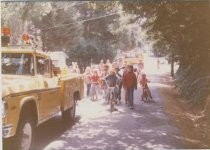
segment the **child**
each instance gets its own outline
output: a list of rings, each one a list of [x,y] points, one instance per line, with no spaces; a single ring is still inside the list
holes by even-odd
[[[145,88],[148,92],[148,96],[152,99],[152,96],[147,83],[151,82],[146,78],[146,74],[142,74],[142,77],[140,81],[140,85],[142,86],[143,92],[144,90]],[[143,93],[142,94],[142,101],[143,99]]]
[[[118,93],[118,89],[117,85],[118,77],[117,77],[114,69],[111,69],[110,74],[105,77],[104,78],[105,82],[106,82],[108,87],[113,87],[114,89],[114,97],[117,98]],[[110,95],[111,97],[110,92],[111,92],[109,88],[108,89],[106,93],[106,99],[109,104],[110,101]]]
[[[130,107],[130,109],[134,109],[133,100],[134,102],[134,88],[136,91],[137,87],[137,79],[135,73],[133,71],[133,67],[132,65],[128,65],[127,70],[127,74],[126,72],[123,78],[123,86],[125,90],[126,88],[127,99],[128,97],[128,103]]]
[[[98,90],[99,80],[99,76],[96,69],[95,71],[94,69],[93,74],[91,77],[91,89],[90,87],[91,94],[91,100],[93,101],[98,99]],[[93,98],[96,97],[96,99]]]
[[[109,66],[105,64],[104,63],[100,76],[100,84],[101,92],[103,96],[103,99],[104,97],[106,101],[106,95],[108,88],[107,90],[107,85],[105,83],[103,79],[105,77],[109,74]]]
[[[90,67],[86,67],[84,75],[85,79],[84,77],[86,86],[87,89],[86,94],[87,97],[91,96],[90,95],[91,81],[91,68]]]

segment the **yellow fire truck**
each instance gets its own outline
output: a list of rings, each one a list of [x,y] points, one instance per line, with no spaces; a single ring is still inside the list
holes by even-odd
[[[2,126],[3,140],[13,136],[15,149],[21,149],[28,150],[33,146],[34,138],[34,132],[36,127],[49,119],[59,112],[62,112],[62,118],[66,121],[70,121],[74,120],[76,107],[76,101],[81,99],[84,94],[84,82],[82,74],[70,73],[67,66],[54,66],[50,57],[47,53],[40,51],[31,49],[27,47],[8,47],[6,48],[2,48],[1,52],[2,70],[2,87]]]

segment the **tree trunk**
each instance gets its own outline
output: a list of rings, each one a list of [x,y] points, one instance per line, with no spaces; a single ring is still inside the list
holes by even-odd
[[[174,77],[174,55],[172,51],[171,58],[171,76]]]

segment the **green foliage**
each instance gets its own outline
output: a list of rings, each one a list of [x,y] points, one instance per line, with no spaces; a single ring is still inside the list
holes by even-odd
[[[147,31],[147,35],[149,35],[149,40],[153,40],[156,42],[153,47],[156,54],[157,53],[163,55],[175,56],[180,65],[179,69],[176,76],[178,85],[182,94],[198,102],[201,99],[205,99],[210,92],[210,82],[208,77],[210,74],[210,68],[209,70],[210,62],[210,16],[209,1],[183,1],[185,2],[165,1],[151,2],[145,3],[138,1],[133,2],[122,2],[123,6],[126,11],[131,12],[138,14],[137,19],[147,18],[146,22],[141,26]],[[201,82],[193,82],[198,80]]]
[[[89,65],[92,58],[93,62],[97,63],[102,59],[108,59],[112,60],[115,56],[117,48],[128,50],[132,48],[135,44],[135,40],[132,36],[131,30],[127,27],[127,23],[132,19],[124,13],[119,13],[122,9],[120,3],[115,1],[101,2],[94,1],[84,2],[70,2],[2,2],[2,24],[10,27],[12,31],[11,44],[22,44],[21,35],[24,33],[28,33],[34,40],[33,42],[43,49],[49,51],[58,51],[65,50],[69,57],[68,63],[71,64],[72,61],[77,61],[82,64]]]
[[[109,29],[110,23],[111,25],[118,16],[117,14],[112,16],[107,16],[106,18],[106,15],[110,14],[114,11],[116,11],[114,6],[116,5],[116,2],[90,2],[86,4],[79,7],[78,8],[78,9],[80,13],[80,19],[83,20],[87,20],[83,23],[84,27],[84,28],[81,40],[70,53],[73,55],[77,55],[73,58],[73,60],[78,61],[86,66],[91,64],[90,63],[92,58],[93,62],[94,63],[98,63],[101,59],[105,60],[108,59],[112,60],[114,58],[116,49],[115,47],[116,41],[116,37]]]
[[[82,33],[83,26],[79,23],[75,23],[73,22],[77,22],[78,11],[66,2],[62,2],[63,6],[62,4],[58,2],[53,2],[55,3],[51,3],[52,10],[46,15],[41,18],[41,20],[34,20],[34,23],[36,27],[41,29],[41,35],[44,48],[45,49],[49,51],[57,51],[65,49],[66,50],[74,47],[74,46],[78,41]]]

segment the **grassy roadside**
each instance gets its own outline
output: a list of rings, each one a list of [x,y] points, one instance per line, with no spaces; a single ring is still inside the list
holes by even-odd
[[[210,118],[210,114],[207,113],[208,116],[202,116],[201,118],[202,110],[200,106],[190,107],[186,100],[184,98],[180,97],[176,90],[172,86],[168,87],[162,87],[160,90],[160,94],[163,100],[165,111],[171,116],[173,121],[179,129],[182,135],[182,137],[177,138],[181,138],[186,146],[186,148],[194,148],[198,149],[203,148],[210,148],[210,122],[208,118]],[[173,80],[171,79],[165,84],[172,85],[173,85]],[[169,75],[164,75],[166,76],[164,77],[169,79]]]

